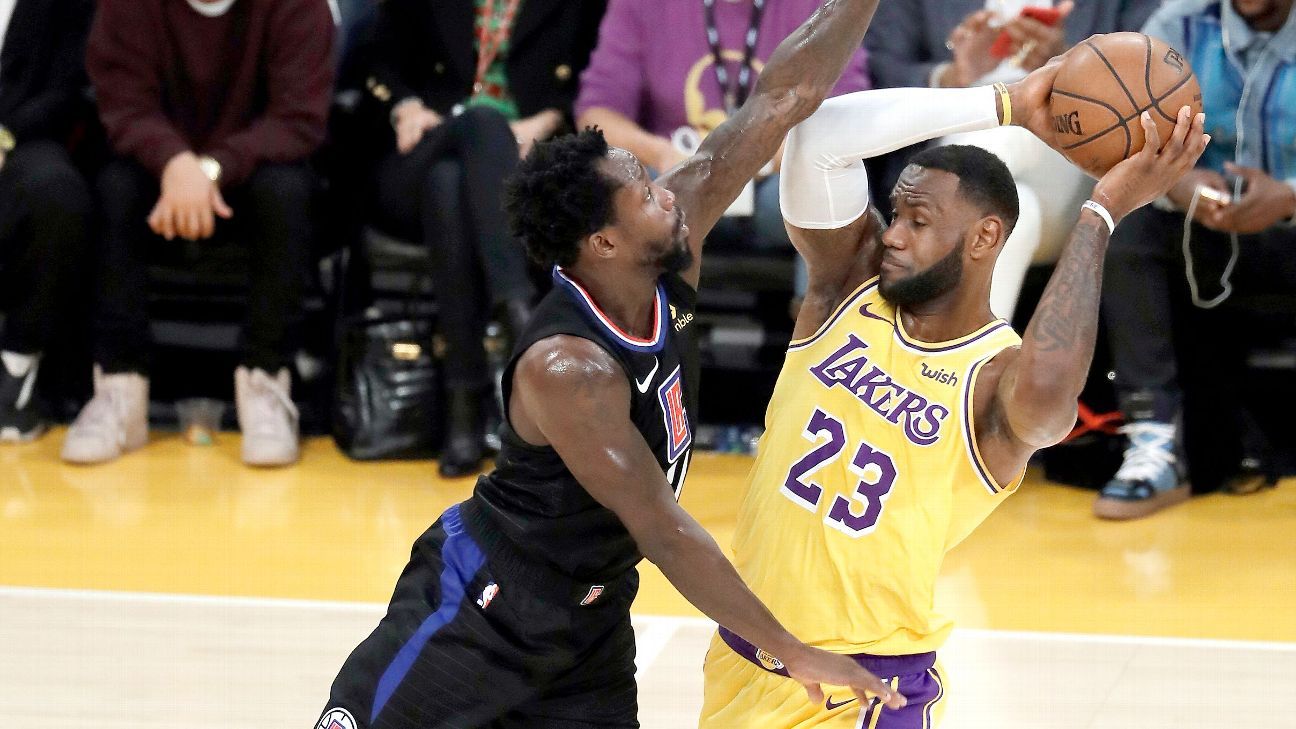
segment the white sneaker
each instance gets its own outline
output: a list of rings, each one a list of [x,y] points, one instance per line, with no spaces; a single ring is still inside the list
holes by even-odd
[[[144,446],[148,440],[148,378],[136,373],[104,374],[99,365],[94,366],[94,396],[82,409],[66,434],[61,456],[67,463],[92,464],[106,462]]]
[[[287,368],[281,368],[273,379],[265,370],[240,367],[236,371],[236,406],[239,425],[243,435],[242,446],[242,458],[245,464],[253,466],[280,466],[295,463],[299,457],[299,436],[298,411],[290,396],[291,379]]]

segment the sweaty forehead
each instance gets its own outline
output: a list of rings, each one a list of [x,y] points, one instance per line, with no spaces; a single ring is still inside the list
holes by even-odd
[[[640,180],[642,168],[637,158],[629,151],[621,148],[611,147],[608,152],[604,167],[604,171],[614,180],[623,185]]]
[[[902,172],[891,195],[892,201],[897,204],[902,203],[912,204],[923,203],[939,207],[942,203],[947,204],[956,200],[960,181],[959,176],[947,171],[927,168],[916,165],[909,165]]]

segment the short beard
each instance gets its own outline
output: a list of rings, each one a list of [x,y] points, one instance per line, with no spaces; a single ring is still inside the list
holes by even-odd
[[[937,298],[956,287],[962,278],[964,244],[961,240],[958,245],[946,256],[926,270],[899,280],[888,283],[883,280],[879,286],[879,292],[886,301],[898,307],[911,307],[925,303]]]
[[[657,256],[654,262],[665,273],[679,273],[691,267],[694,262],[694,255],[687,239],[681,236],[683,217],[679,214],[671,239],[662,242],[658,245],[653,246],[654,249],[661,249],[662,253]]]
[[[664,273],[678,273],[688,269],[693,265],[694,259],[693,251],[686,244],[681,247],[673,247],[657,259],[657,265],[662,268]]]

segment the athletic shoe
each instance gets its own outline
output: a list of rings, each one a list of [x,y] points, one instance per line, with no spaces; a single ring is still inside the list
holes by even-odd
[[[148,440],[148,378],[136,373],[104,374],[97,364],[94,368],[94,397],[83,408],[69,429],[62,450],[62,459],[70,463],[91,464],[106,462],[144,446]]]
[[[1184,476],[1183,461],[1177,447],[1177,430],[1174,424],[1154,421],[1134,421],[1122,427],[1121,431],[1129,439],[1123,462],[1116,474],[1104,487],[1094,505],[1095,516],[1108,519],[1132,519],[1144,517],[1170,506],[1186,501],[1190,495],[1190,488]]]
[[[23,375],[13,375],[4,364],[0,362],[0,442],[18,443],[31,441],[38,437],[45,431],[47,426],[40,413],[34,398],[34,390],[39,364],[39,357],[35,357]]]
[[[299,457],[299,414],[290,394],[291,378],[287,368],[281,368],[273,378],[263,369],[238,367],[235,374],[236,404],[239,426],[242,433],[242,459],[246,465],[267,467],[288,465],[296,462]]]

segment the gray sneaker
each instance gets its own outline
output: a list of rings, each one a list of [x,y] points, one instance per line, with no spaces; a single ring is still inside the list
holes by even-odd
[[[1191,489],[1185,478],[1181,455],[1177,447],[1177,430],[1174,424],[1148,420],[1131,422],[1120,429],[1129,439],[1123,462],[1116,474],[1103,488],[1094,506],[1095,516],[1110,519],[1131,519],[1140,518],[1189,499]]]
[[[67,432],[60,457],[68,463],[91,464],[106,462],[144,446],[148,440],[148,378],[136,373],[104,374],[99,366],[94,366],[94,396],[83,408]]]
[[[236,406],[239,425],[242,432],[242,458],[245,464],[253,466],[281,466],[295,463],[299,457],[299,436],[298,411],[290,396],[291,379],[287,369],[282,367],[273,378],[265,370],[240,367],[236,370]]]

